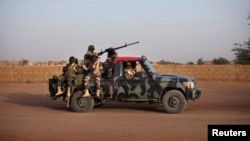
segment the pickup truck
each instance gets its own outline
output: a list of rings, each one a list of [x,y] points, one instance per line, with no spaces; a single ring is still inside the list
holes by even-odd
[[[49,80],[49,87],[50,95],[54,100],[62,96],[62,97],[66,98],[67,107],[71,108],[76,112],[90,112],[96,106],[105,104],[107,102],[132,102],[154,104],[160,104],[163,106],[165,113],[174,113],[172,114],[181,113],[185,109],[188,101],[193,100],[199,99],[201,93],[201,89],[197,86],[196,81],[193,77],[174,74],[159,74],[155,69],[149,60],[145,56],[137,57],[128,57],[124,56],[114,58],[111,63],[111,75],[103,75],[101,82],[101,97],[95,98],[95,86],[94,80],[90,80],[90,86],[89,91],[91,95],[90,97],[83,97],[84,84],[83,86],[84,74],[80,74],[72,77],[73,84],[70,95],[66,96],[65,91],[60,94],[56,94],[59,88],[64,89],[63,87],[59,87],[63,84],[58,77],[54,77]],[[128,80],[124,79],[123,71],[125,66],[126,62],[130,62],[137,71],[135,75],[132,79]]]

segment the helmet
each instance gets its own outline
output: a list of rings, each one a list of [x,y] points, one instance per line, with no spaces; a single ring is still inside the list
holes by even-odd
[[[89,45],[88,50],[94,50],[95,49],[94,45]]]
[[[70,56],[69,61],[70,62],[74,62],[75,59],[74,56]]]

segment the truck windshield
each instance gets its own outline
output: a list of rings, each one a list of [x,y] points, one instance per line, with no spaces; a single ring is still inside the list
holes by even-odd
[[[149,60],[147,60],[144,62],[145,66],[146,66],[150,69],[147,71],[154,73],[152,74],[157,74],[157,72],[152,65]]]

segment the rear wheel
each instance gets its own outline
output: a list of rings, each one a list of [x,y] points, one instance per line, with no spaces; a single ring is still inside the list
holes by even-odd
[[[183,94],[179,91],[175,90],[171,90],[164,94],[163,98],[162,99],[163,106],[166,112],[169,113],[179,113],[181,112],[185,109],[187,102]]]
[[[82,91],[79,91],[74,94],[73,95],[71,98],[70,103],[70,107],[76,112],[81,112],[85,113],[93,110],[94,104],[94,100],[91,96],[87,97],[82,97],[83,93]]]

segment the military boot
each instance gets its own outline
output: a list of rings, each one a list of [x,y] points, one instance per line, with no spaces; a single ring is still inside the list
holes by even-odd
[[[56,100],[59,96],[60,95],[62,94],[61,87],[59,85],[57,88],[57,93],[53,94],[50,94],[50,97],[52,97],[52,100]]]
[[[56,95],[55,93],[55,96],[61,95],[62,94],[61,87],[59,85],[58,88]]]
[[[83,97],[87,97],[90,96],[89,91],[90,90],[86,89],[85,88]]]
[[[71,94],[71,89],[72,88],[68,87],[67,92],[67,98],[66,103],[67,101],[67,107],[69,107],[70,98]]]
[[[96,93],[96,97],[100,98],[100,90],[97,90]]]

